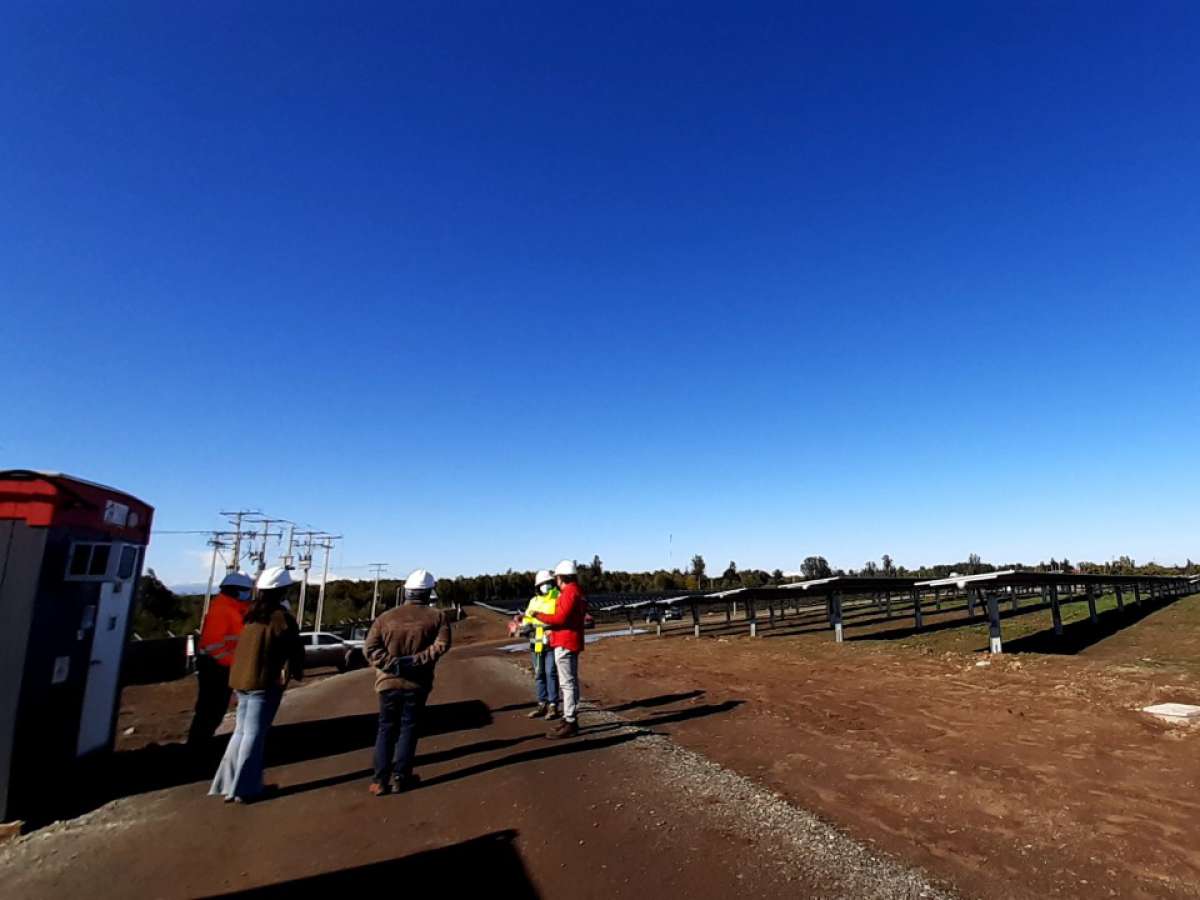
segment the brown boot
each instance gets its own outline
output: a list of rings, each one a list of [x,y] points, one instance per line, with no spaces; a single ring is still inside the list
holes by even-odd
[[[549,739],[556,740],[570,738],[577,736],[579,732],[578,723],[565,720],[560,723],[558,727],[551,731],[545,736]]]

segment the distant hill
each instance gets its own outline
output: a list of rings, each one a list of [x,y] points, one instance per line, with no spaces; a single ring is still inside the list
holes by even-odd
[[[170,585],[169,589],[177,595],[185,596],[190,595],[204,594],[208,585],[202,581],[196,583],[190,583]]]

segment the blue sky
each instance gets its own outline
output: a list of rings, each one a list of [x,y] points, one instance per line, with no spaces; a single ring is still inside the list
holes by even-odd
[[[449,574],[531,567],[597,553],[613,568],[648,569],[703,553],[712,566],[792,567],[815,552],[846,568],[888,552],[903,565],[964,559],[1196,558],[1200,193],[1200,10],[1189,4],[1002,3],[541,5],[501,3],[352,4],[7,4],[0,13],[0,292],[5,350],[0,363],[0,465],[63,470],[123,488],[154,504],[161,529],[217,528],[220,509],[246,504],[346,534],[333,568],[350,576],[375,559]],[[200,538],[157,536],[149,560],[169,582],[198,581],[206,571]]]

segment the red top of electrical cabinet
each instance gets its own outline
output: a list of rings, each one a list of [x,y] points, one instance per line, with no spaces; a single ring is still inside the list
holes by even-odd
[[[22,519],[31,527],[66,526],[81,526],[106,532],[114,538],[148,545],[153,507],[126,493],[64,474],[21,470],[0,471],[0,520]]]

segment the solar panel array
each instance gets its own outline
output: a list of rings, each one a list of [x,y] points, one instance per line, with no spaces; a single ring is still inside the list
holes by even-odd
[[[770,626],[787,616],[788,610],[812,624],[824,619],[838,642],[843,640],[844,628],[879,623],[879,619],[856,614],[864,609],[877,610],[888,619],[911,615],[917,630],[924,628],[924,615],[942,612],[946,601],[964,599],[968,622],[974,620],[981,611],[988,616],[991,652],[1002,651],[1000,603],[1010,603],[1013,612],[1019,611],[1021,600],[1036,596],[1040,607],[1050,607],[1055,634],[1063,634],[1060,606],[1075,597],[1088,603],[1090,621],[1098,621],[1096,602],[1100,589],[1112,589],[1119,608],[1128,600],[1137,605],[1144,598],[1174,598],[1200,589],[1200,576],[1152,576],[1129,574],[1080,574],[1015,570],[921,580],[915,578],[836,576],[774,586],[733,589],[710,593],[692,592],[658,595],[632,595],[597,597],[590,607],[597,618],[632,621],[642,615],[655,622],[661,636],[665,610],[686,610],[690,615],[694,636],[701,636],[705,616],[724,610],[724,628],[732,627],[737,605],[743,606],[743,621],[752,636],[756,636],[764,607]]]

